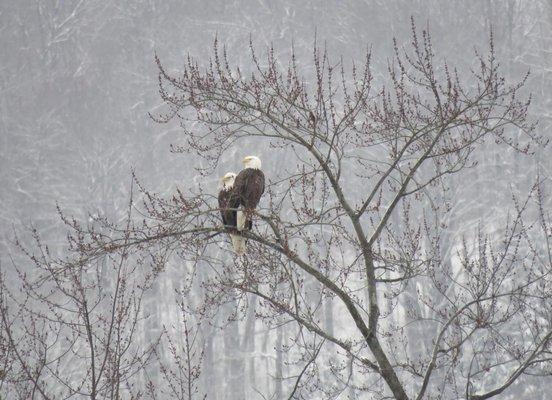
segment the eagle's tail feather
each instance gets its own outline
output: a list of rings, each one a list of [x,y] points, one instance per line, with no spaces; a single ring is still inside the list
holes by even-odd
[[[244,211],[242,210],[238,210],[237,213],[236,221],[237,223],[237,229],[238,231],[242,231],[244,229],[246,221],[246,215]]]
[[[230,234],[230,235],[232,242],[233,247],[236,254],[240,256],[244,254],[246,249],[245,244],[245,239],[243,236],[234,234]]]

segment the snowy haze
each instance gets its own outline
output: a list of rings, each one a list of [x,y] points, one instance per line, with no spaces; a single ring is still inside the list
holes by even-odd
[[[437,56],[467,71],[474,63],[473,48],[487,49],[489,29],[493,27],[496,51],[506,76],[517,81],[530,69],[526,90],[534,96],[529,118],[538,120],[537,133],[549,135],[552,119],[552,0],[503,0],[443,1],[439,0],[257,1],[95,0],[82,1],[1,0],[0,9],[0,265],[10,279],[10,257],[20,260],[12,245],[14,232],[34,225],[54,249],[64,241],[64,231],[56,215],[56,203],[79,219],[89,212],[104,214],[114,219],[122,218],[128,199],[132,167],[147,188],[165,194],[200,183],[216,192],[219,177],[229,170],[239,170],[242,157],[253,153],[262,157],[264,173],[276,175],[286,161],[286,153],[264,149],[231,147],[212,177],[198,177],[192,168],[201,162],[199,157],[170,153],[169,144],[186,144],[176,121],[160,126],[147,116],[162,104],[157,92],[156,52],[168,70],[178,71],[189,54],[207,63],[215,36],[227,47],[230,59],[246,72],[250,68],[249,37],[261,51],[272,43],[285,66],[293,43],[301,63],[309,63],[315,36],[319,45],[326,46],[334,60],[362,63],[366,49],[371,47],[375,80],[384,80],[388,61],[392,56],[392,37],[396,37],[400,46],[410,42],[410,16],[414,17],[420,27],[430,26]],[[201,339],[206,349],[198,389],[210,399],[260,398],[264,395],[288,393],[290,381],[273,379],[291,375],[279,350],[287,341],[286,327],[270,331],[262,323],[252,324],[246,319],[232,323],[222,332],[226,317],[223,310],[216,320],[202,326]],[[454,241],[483,221],[490,232],[511,205],[511,193],[525,190],[538,175],[549,178],[552,165],[547,149],[530,159],[488,146],[478,153],[479,167],[454,178],[450,193],[452,208],[449,256],[455,252]],[[179,286],[179,266],[171,266],[160,278],[143,309],[149,317],[143,335],[152,338],[178,317],[174,292]],[[499,398],[547,399],[546,378],[532,377],[512,387]],[[350,391],[339,398],[370,398],[369,394]],[[341,333],[340,320],[335,318],[336,331]]]

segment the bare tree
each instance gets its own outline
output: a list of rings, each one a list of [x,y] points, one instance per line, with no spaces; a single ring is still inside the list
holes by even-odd
[[[525,120],[529,101],[518,100],[523,81],[509,86],[500,74],[491,39],[487,56],[476,53],[477,67],[465,80],[448,63],[436,64],[429,33],[423,31],[420,39],[412,25],[412,48],[408,52],[395,46],[395,58],[389,65],[389,85],[374,89],[369,52],[361,69],[353,65],[350,73],[346,73],[344,62],[332,63],[325,51],[314,50],[312,83],[302,76],[293,53],[288,68],[283,71],[271,48],[262,62],[251,44],[252,61],[256,69],[250,76],[230,67],[227,54],[215,41],[213,59],[204,70],[192,58],[179,76],[169,74],[158,59],[161,96],[168,106],[168,113],[153,118],[162,123],[178,117],[185,131],[189,147],[176,149],[182,151],[194,150],[215,168],[223,152],[238,141],[257,136],[297,157],[297,170],[280,172],[270,185],[258,230],[249,235],[252,258],[230,266],[223,262],[219,267],[225,274],[211,282],[216,289],[206,303],[217,306],[225,287],[259,296],[270,311],[265,318],[271,321],[290,318],[309,331],[336,345],[362,366],[367,387],[382,378],[394,399],[427,397],[431,379],[452,383],[450,391],[472,398],[486,398],[501,392],[531,366],[546,365],[550,328],[537,309],[528,314],[521,305],[534,295],[545,301],[537,286],[544,284],[550,265],[537,262],[537,248],[523,221],[527,204],[519,207],[500,241],[480,231],[476,243],[464,243],[452,266],[440,257],[442,218],[446,213],[446,178],[472,165],[472,153],[488,138],[528,155],[534,147],[545,144]],[[356,335],[343,338],[329,333],[320,323],[321,303],[305,297],[304,279],[313,278],[320,283],[320,297],[332,299],[334,310],[349,317],[348,324],[356,329]],[[405,340],[401,333],[408,324],[427,324],[433,337],[421,339],[430,350],[415,361],[397,351]],[[418,312],[401,318],[404,311],[394,307],[408,281],[426,287],[418,290]],[[511,328],[529,315],[538,332],[513,348],[520,330]],[[520,143],[509,135],[512,127],[526,136]],[[523,274],[519,269],[523,258],[535,261]],[[203,229],[216,222],[206,219],[192,225]],[[391,306],[382,313],[381,299],[389,298]],[[355,293],[365,288],[368,294],[365,302]],[[206,131],[194,130],[197,122],[206,125]],[[488,391],[486,377],[496,386]],[[459,357],[470,359],[460,364]]]
[[[513,211],[500,234],[481,226],[478,231],[446,235],[458,251],[444,258],[441,250],[451,200],[446,196],[449,179],[474,165],[472,156],[486,139],[528,155],[546,143],[526,120],[529,100],[519,99],[524,80],[511,86],[501,75],[491,40],[488,55],[476,54],[471,76],[462,77],[453,66],[435,61],[429,32],[418,33],[412,22],[412,44],[408,50],[395,46],[395,58],[389,62],[387,81],[377,85],[370,69],[370,52],[361,67],[331,61],[326,52],[314,46],[312,76],[304,75],[293,52],[286,69],[271,48],[262,60],[251,43],[253,72],[247,74],[230,66],[229,57],[215,40],[212,59],[205,68],[190,56],[181,74],[170,74],[158,58],[160,94],[168,109],[165,114],[152,116],[158,122],[180,121],[187,145],[174,147],[175,151],[194,152],[205,161],[198,172],[207,176],[217,169],[222,156],[236,144],[253,146],[262,144],[287,157],[286,169],[264,168],[269,181],[253,230],[243,234],[248,238],[246,257],[235,258],[218,217],[214,188],[191,188],[167,198],[140,187],[143,197],[140,218],[128,218],[123,226],[101,218],[86,226],[65,218],[78,263],[68,261],[63,270],[70,272],[75,264],[81,277],[96,259],[117,254],[152,260],[157,273],[172,256],[189,267],[188,283],[202,279],[203,296],[192,312],[207,317],[227,304],[235,305],[236,318],[253,295],[258,299],[255,317],[272,327],[292,322],[297,326],[293,349],[302,355],[284,379],[292,378],[287,393],[298,399],[315,390],[330,398],[347,389],[370,392],[374,398],[414,399],[431,398],[487,399],[504,391],[524,374],[550,373],[551,259],[549,217],[544,207],[543,185],[539,180],[526,196],[513,198]],[[23,372],[37,389],[45,362]],[[413,325],[424,326],[426,334],[413,344],[406,331]],[[79,279],[71,279],[69,295],[82,303],[84,297],[72,291],[83,285]],[[325,365],[334,378],[331,384],[316,376]],[[96,374],[94,390],[103,390],[97,365],[86,370]],[[329,309],[335,316],[334,324],[323,324]],[[133,271],[149,277],[139,261]],[[45,281],[57,284],[56,268]],[[51,265],[42,258],[36,258],[38,268]],[[424,348],[414,358],[408,347]]]
[[[69,237],[67,252],[73,256],[55,257],[34,229],[32,235],[37,245],[32,251],[16,243],[36,268],[29,269],[14,262],[12,267],[18,278],[10,284],[4,271],[0,275],[0,334],[2,346],[7,349],[5,355],[9,362],[3,362],[3,392],[8,398],[33,399],[38,398],[49,399],[79,397],[102,399],[139,398],[140,394],[133,383],[150,360],[159,338],[152,338],[148,341],[138,341],[140,321],[145,317],[142,312],[142,299],[159,272],[159,267],[147,268],[144,258],[130,254],[130,248],[124,246],[98,256],[82,258],[83,251],[77,237]],[[128,224],[131,219],[131,209],[129,207],[123,236],[131,237]],[[68,225],[80,230],[75,220],[68,219],[60,212],[61,219]],[[89,227],[106,221],[90,215]],[[98,230],[96,240],[102,240],[103,235]]]
[[[189,322],[189,313],[185,303],[182,300],[179,304],[182,319],[169,328],[165,327],[161,345],[154,349],[154,356],[160,371],[161,379],[157,382],[150,379],[146,387],[146,394],[153,400],[167,398],[181,400],[191,400],[197,398],[207,398],[199,396],[198,382],[201,372],[201,365],[204,353],[199,334],[201,330]],[[163,355],[162,352],[168,353],[168,357]]]

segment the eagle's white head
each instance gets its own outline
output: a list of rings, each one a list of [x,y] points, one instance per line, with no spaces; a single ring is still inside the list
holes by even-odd
[[[258,157],[254,156],[247,156],[241,161],[244,163],[244,167],[247,168],[257,169],[261,169],[261,161]]]
[[[220,182],[221,184],[221,189],[224,190],[228,190],[233,188],[234,182],[237,175],[237,174],[232,172],[228,172],[222,177]]]

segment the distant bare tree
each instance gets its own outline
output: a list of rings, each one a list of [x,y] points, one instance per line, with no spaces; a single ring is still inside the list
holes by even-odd
[[[132,226],[133,198],[131,194],[128,210],[120,229],[103,217],[91,214],[86,225],[80,225],[75,219],[69,218],[58,208],[60,217],[69,231],[64,257],[55,257],[43,242],[35,229],[31,231],[35,244],[33,249],[25,248],[17,238],[16,245],[32,264],[34,270],[13,261],[10,272],[0,270],[0,395],[10,399],[48,399],[70,398],[111,399],[170,398],[191,400],[199,397],[196,381],[199,376],[203,351],[197,339],[198,331],[196,326],[188,324],[184,314],[182,323],[164,330],[156,337],[144,337],[143,322],[149,316],[144,313],[142,304],[159,274],[164,268],[167,254],[160,249],[155,254],[137,251],[130,245],[132,236],[137,233]],[[146,372],[151,365],[162,373],[160,381],[156,386]],[[113,234],[114,230],[122,234],[115,245],[106,233]],[[83,232],[95,243],[103,245],[95,250],[85,238]],[[186,309],[182,297],[178,297],[182,312]],[[182,335],[184,344],[180,345]]]
[[[148,382],[146,392],[151,400],[164,399],[191,400],[197,398],[207,398],[200,396],[197,382],[201,372],[201,364],[203,357],[203,347],[198,343],[201,339],[199,336],[200,328],[193,329],[188,320],[186,307],[181,302],[182,321],[176,326],[165,328],[161,348],[164,352],[168,353],[170,357],[163,357],[159,348],[154,349],[154,356],[160,368],[161,380],[157,383],[152,380]]]
[[[4,270],[0,275],[0,334],[9,362],[3,365],[3,386],[1,392],[11,399],[49,399],[83,397],[94,399],[135,399],[141,397],[132,382],[150,360],[159,338],[151,338],[145,345],[137,339],[140,321],[144,318],[141,305],[142,299],[159,272],[159,268],[146,268],[144,258],[130,254],[131,248],[123,246],[95,257],[81,257],[92,248],[83,249],[78,237],[69,237],[68,257],[59,258],[50,253],[49,247],[43,244],[36,230],[31,231],[37,246],[32,252],[16,242],[20,249],[32,262],[34,269],[25,269],[14,262],[11,267],[18,277],[16,287],[7,283]],[[64,223],[76,230],[82,229],[75,220],[68,219],[59,211]],[[132,211],[129,207],[123,236],[130,240],[129,224]],[[91,216],[88,228],[108,221]],[[104,240],[105,236],[98,231],[95,240]]]
[[[255,317],[272,327],[293,321],[298,333],[293,345],[303,353],[288,393],[298,399],[315,390],[331,399],[347,388],[369,392],[373,398],[415,399],[432,398],[487,399],[503,392],[524,374],[549,374],[552,331],[550,221],[541,180],[523,198],[513,197],[513,210],[502,231],[461,232],[454,237],[457,253],[444,259],[441,249],[451,200],[446,196],[449,179],[474,165],[472,156],[486,139],[530,155],[535,147],[546,145],[526,120],[529,101],[519,98],[523,82],[510,86],[501,75],[491,40],[488,55],[476,54],[471,76],[461,77],[451,65],[436,63],[429,33],[424,30],[420,36],[412,22],[412,45],[406,50],[396,47],[386,84],[376,85],[370,69],[370,52],[361,67],[333,61],[314,45],[312,79],[302,73],[294,53],[285,69],[270,48],[265,60],[260,58],[251,43],[253,73],[231,67],[226,51],[215,41],[212,59],[204,69],[191,57],[179,75],[169,73],[158,58],[160,94],[167,107],[166,114],[152,116],[159,122],[180,121],[187,144],[174,150],[197,153],[205,162],[199,172],[207,175],[216,170],[222,155],[235,144],[262,143],[287,156],[287,168],[277,171],[265,166],[265,173],[270,180],[252,231],[244,233],[248,240],[246,256],[234,257],[219,218],[214,188],[194,188],[167,198],[140,187],[143,198],[140,218],[128,218],[124,226],[99,218],[87,226],[65,218],[74,255],[61,269],[69,274],[67,288],[44,257],[31,256],[48,274],[42,282],[58,285],[86,311],[83,277],[90,275],[94,261],[117,254],[138,259],[131,273],[153,279],[171,256],[190,267],[188,283],[202,278],[203,298],[192,311],[206,318],[227,303],[237,304],[236,314],[241,313],[250,295],[259,300]],[[21,373],[38,389],[45,364],[39,356],[32,365],[21,356]],[[108,373],[92,364],[85,370],[96,374],[94,390],[107,390],[100,377]],[[327,302],[340,326],[331,330],[322,322]],[[316,375],[325,364],[335,380],[330,384]],[[407,334],[411,326],[423,326],[427,334],[414,338]],[[144,267],[146,258],[151,259],[154,273]],[[175,365],[178,370],[194,374],[190,367]],[[167,342],[168,349],[176,357],[176,345]],[[11,348],[18,349],[16,340],[7,340]],[[24,288],[34,294],[33,284]],[[45,293],[39,300],[51,301]],[[10,333],[8,320],[3,331]]]

